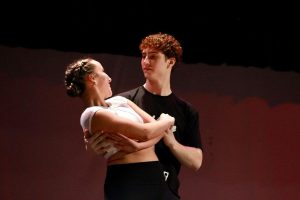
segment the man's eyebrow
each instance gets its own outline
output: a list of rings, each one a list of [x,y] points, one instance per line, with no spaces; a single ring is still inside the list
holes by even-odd
[[[160,52],[157,51],[153,51],[149,52],[142,52],[142,54],[156,54]]]

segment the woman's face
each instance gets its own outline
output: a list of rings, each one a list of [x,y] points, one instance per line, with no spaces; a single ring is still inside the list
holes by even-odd
[[[94,71],[92,74],[94,76],[94,80],[96,85],[103,95],[105,99],[112,96],[112,92],[111,88],[110,83],[112,80],[105,72],[103,66],[97,61],[94,60],[90,62],[95,66]]]

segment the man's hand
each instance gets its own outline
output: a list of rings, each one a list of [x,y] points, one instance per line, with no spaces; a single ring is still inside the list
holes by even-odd
[[[148,141],[142,142],[137,141],[127,137],[119,133],[110,133],[101,131],[97,132],[92,135],[89,134],[88,130],[84,130],[84,135],[85,135],[84,139],[86,146],[86,150],[88,146],[89,147],[98,155],[102,155],[103,157],[107,158],[111,156],[115,159],[115,158],[119,158],[127,154],[133,153],[140,150],[151,147],[152,146],[159,141],[160,138],[155,138]],[[112,149],[114,149],[115,148],[119,151],[115,154],[112,154]]]
[[[84,130],[84,139],[86,146],[86,150],[88,146],[96,153],[96,154],[104,156],[111,147],[112,146],[116,147],[119,151],[121,151],[126,154],[135,152],[144,148],[138,141],[129,138],[121,134],[117,133],[111,133],[100,131],[92,135],[87,131],[89,130]]]
[[[129,138],[121,134],[117,133],[113,134],[110,134],[109,137],[113,142],[115,147],[116,147],[121,151],[125,152],[126,153],[132,153],[137,151],[140,150],[141,146],[139,142],[135,140]]]
[[[96,154],[100,155],[105,156],[105,155],[112,147],[114,143],[115,142],[111,139],[109,137],[110,134],[109,133],[99,132],[95,132],[91,137],[87,138],[85,137],[84,139],[86,143],[86,147],[89,146]]]
[[[176,131],[176,126],[173,126],[173,127],[167,130],[163,138],[163,140],[166,146],[170,147],[170,146],[174,145],[177,141],[175,137],[173,132],[174,132],[175,129]]]

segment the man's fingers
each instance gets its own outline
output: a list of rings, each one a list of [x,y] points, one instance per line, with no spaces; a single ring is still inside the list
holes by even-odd
[[[111,134],[107,137],[114,141],[119,141],[123,140],[123,139],[122,135],[115,134]]]

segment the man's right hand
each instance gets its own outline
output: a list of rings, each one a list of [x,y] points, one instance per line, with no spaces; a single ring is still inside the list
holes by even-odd
[[[92,135],[87,131],[89,130],[84,130],[84,140],[86,145],[86,149],[88,145],[97,155],[101,155],[106,158],[106,154],[111,151],[111,146],[115,147],[118,151],[119,152],[115,153],[120,155],[116,157],[121,157],[124,155],[132,153],[152,146],[159,141],[160,138],[155,138],[151,140],[144,142],[140,142],[127,137],[119,133],[110,133],[101,131],[97,132]]]
[[[113,144],[114,142],[113,140],[109,138],[109,134],[107,133],[101,132],[97,132],[90,136],[84,130],[84,139],[87,147],[88,145],[96,154],[104,156],[109,150]]]
[[[84,130],[84,139],[86,146],[86,150],[88,145],[96,154],[104,156],[109,149],[112,145],[118,149],[120,151],[121,151],[126,154],[132,153],[145,148],[142,143],[140,143],[121,134],[117,133],[108,133],[101,131],[97,132],[92,135],[90,134],[88,130]]]

